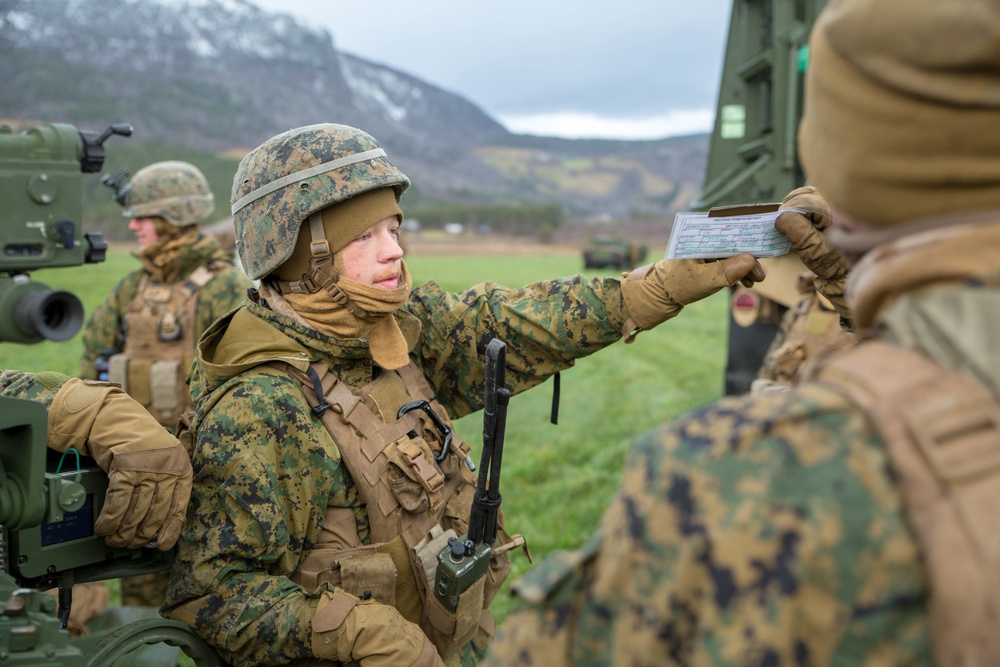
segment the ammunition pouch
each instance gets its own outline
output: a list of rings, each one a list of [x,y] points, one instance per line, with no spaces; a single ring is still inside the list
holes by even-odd
[[[132,359],[125,353],[113,356],[109,361],[108,372],[108,381],[120,385],[124,391],[144,407],[163,425],[173,429],[182,411],[190,406],[190,400],[185,380],[187,372],[194,358],[189,354],[180,360],[158,361],[147,359]]]

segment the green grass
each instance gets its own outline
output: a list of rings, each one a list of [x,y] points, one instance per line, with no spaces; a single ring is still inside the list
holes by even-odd
[[[508,529],[525,535],[536,562],[554,550],[577,547],[593,530],[619,482],[624,454],[637,434],[715,399],[721,394],[726,340],[726,296],[720,294],[687,307],[680,317],[638,337],[633,345],[616,344],[579,362],[562,375],[562,392],[558,426],[548,423],[552,397],[552,380],[513,399],[509,408],[502,482],[503,504]],[[453,292],[488,279],[511,286],[581,271],[580,255],[556,254],[545,257],[501,256],[415,257],[407,258],[415,284],[432,278]],[[103,265],[37,272],[36,277],[54,288],[71,289],[81,298],[88,314],[125,272],[138,264],[125,252],[114,252]],[[66,343],[29,345],[0,344],[0,368],[74,372],[82,346],[77,339]],[[475,450],[474,459],[478,462],[482,428],[481,413],[458,420],[456,427]],[[510,600],[502,593],[493,606],[500,620],[510,611]],[[525,557],[514,555],[512,579],[529,567]]]

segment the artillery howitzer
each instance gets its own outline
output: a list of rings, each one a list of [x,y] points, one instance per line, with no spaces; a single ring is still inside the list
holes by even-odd
[[[157,617],[140,620],[73,640],[65,629],[72,600],[72,585],[169,569],[173,555],[154,548],[112,549],[93,530],[108,488],[107,476],[94,462],[69,450],[65,456],[46,448],[47,410],[38,402],[0,396],[0,662],[5,665],[109,666],[127,663],[129,654],[139,647],[162,642],[181,648],[201,667],[223,664],[211,648],[181,623]],[[82,231],[82,174],[101,170],[105,156],[103,143],[113,135],[131,136],[131,125],[112,125],[99,135],[64,124],[47,124],[15,134],[8,125],[0,128],[0,342],[35,343],[45,340],[66,341],[77,333],[83,321],[83,306],[70,292],[53,290],[29,277],[30,271],[104,261],[106,245],[101,234]],[[58,587],[58,601],[42,591]]]

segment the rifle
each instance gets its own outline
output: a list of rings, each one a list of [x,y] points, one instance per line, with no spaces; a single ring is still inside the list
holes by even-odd
[[[434,593],[442,604],[450,611],[457,611],[459,596],[482,577],[486,575],[498,529],[498,516],[501,503],[499,484],[507,410],[511,393],[505,386],[505,344],[494,337],[486,349],[486,382],[484,400],[483,448],[477,486],[470,513],[469,528],[465,535],[449,541],[449,545],[438,554],[438,563],[435,576]]]

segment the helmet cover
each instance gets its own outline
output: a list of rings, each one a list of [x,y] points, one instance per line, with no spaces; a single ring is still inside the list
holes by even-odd
[[[393,187],[397,201],[410,183],[409,179],[389,162],[384,151],[370,135],[354,127],[336,124],[319,124],[292,129],[271,138],[249,153],[241,162],[234,179],[231,199],[237,248],[248,276],[258,280],[273,271],[291,256],[302,224],[310,214],[364,192],[387,186]]]
[[[129,218],[161,217],[174,226],[182,227],[203,222],[214,210],[214,198],[207,180],[201,171],[190,163],[178,161],[166,161],[152,164],[140,169],[132,178],[125,189],[125,208],[123,215]]]

